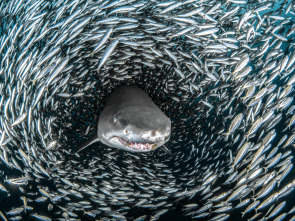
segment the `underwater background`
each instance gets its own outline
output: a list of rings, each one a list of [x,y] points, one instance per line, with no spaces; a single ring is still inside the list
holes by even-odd
[[[294,22],[295,4],[292,0],[284,1],[257,1],[237,0],[215,1],[208,0],[166,1],[119,1],[87,1],[5,0],[0,2],[0,213],[2,220],[236,220],[294,220],[295,202],[293,197],[295,182],[293,163],[294,145],[294,88],[295,79]],[[172,121],[172,134],[166,146],[172,153],[172,157],[160,150],[149,153],[131,153],[96,143],[75,155],[75,150],[79,145],[97,132],[97,121],[113,89],[126,84],[141,87]]]

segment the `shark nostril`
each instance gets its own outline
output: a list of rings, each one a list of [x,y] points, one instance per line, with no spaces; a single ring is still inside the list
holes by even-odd
[[[125,129],[124,132],[126,134],[128,134],[128,130]]]

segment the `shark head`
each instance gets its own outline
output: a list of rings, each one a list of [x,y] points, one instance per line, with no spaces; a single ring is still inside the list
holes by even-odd
[[[111,116],[99,119],[98,134],[99,138],[101,142],[109,146],[133,152],[146,152],[154,150],[166,143],[169,140],[171,131],[171,122],[169,118],[156,106],[149,107],[143,106],[136,107],[132,106],[127,106],[118,110]],[[100,115],[103,117],[106,115]]]
[[[151,99],[144,91],[137,87],[125,85],[118,88],[112,93],[99,118],[97,128],[97,134],[82,145],[78,147],[76,153],[80,151],[94,143],[99,141],[108,146],[132,152],[147,152],[152,151],[162,146],[162,149],[167,153],[171,155],[171,153],[164,145],[169,140],[171,132],[171,121]]]

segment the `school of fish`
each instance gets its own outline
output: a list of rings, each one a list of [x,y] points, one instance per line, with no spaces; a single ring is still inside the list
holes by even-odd
[[[222,1],[206,0],[161,1],[157,0],[53,0],[5,0],[0,2],[0,203],[0,220],[163,220],[173,211],[191,219],[210,220],[295,220],[295,207],[289,197],[294,194],[295,182],[293,163],[295,132],[295,105],[294,101],[295,67],[295,3],[291,0],[226,0]],[[135,153],[120,150],[98,143],[77,154],[73,153],[81,141],[96,133],[96,125],[100,114],[111,92],[120,85],[136,85],[144,90],[172,121],[171,139],[165,144],[173,156],[161,152]]]

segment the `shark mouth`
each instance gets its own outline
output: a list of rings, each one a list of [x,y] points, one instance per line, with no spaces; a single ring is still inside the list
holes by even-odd
[[[157,144],[153,143],[148,143],[134,142],[124,138],[120,137],[116,137],[121,143],[123,145],[132,151],[136,151],[145,152],[145,151],[147,152],[153,150],[157,147]]]

